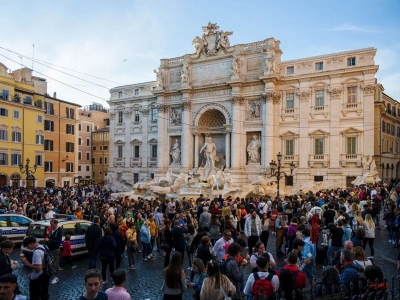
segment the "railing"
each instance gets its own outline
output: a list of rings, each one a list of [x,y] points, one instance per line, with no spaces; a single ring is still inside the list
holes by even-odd
[[[343,103],[342,112],[345,117],[347,113],[347,112],[356,111],[358,115],[360,115],[362,110],[362,103],[360,102],[346,102],[348,103]]]
[[[168,60],[168,65],[181,63],[182,62],[184,61],[184,56],[179,56],[181,57],[172,58]]]
[[[125,158],[114,158],[114,166],[124,166],[125,162]]]
[[[344,166],[345,168],[346,164],[347,163],[356,163],[357,165],[357,167],[359,167],[361,166],[362,154],[350,154],[344,153],[346,154],[341,154],[341,159],[340,161],[343,167]]]
[[[133,166],[138,165],[136,166],[141,166],[142,162],[142,158],[140,157],[133,157],[135,158],[131,158],[130,161],[130,165]]]
[[[322,112],[326,111],[328,107],[326,106],[313,106],[312,109],[314,112]]]
[[[323,163],[324,167],[327,167],[329,162],[329,155],[327,154],[313,154],[309,155],[309,163],[310,167],[313,167],[314,163]]]
[[[313,155],[313,159],[316,160],[324,160],[325,159],[325,155]]]
[[[46,110],[45,114],[54,115],[54,109],[46,109]]]
[[[292,115],[296,113],[297,112],[297,108],[286,108],[282,109],[282,114],[285,115]]]

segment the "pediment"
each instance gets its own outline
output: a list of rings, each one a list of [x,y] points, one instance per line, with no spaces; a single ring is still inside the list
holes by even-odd
[[[157,139],[154,138],[150,140],[147,142],[150,144],[157,144],[158,143]]]
[[[299,88],[297,86],[293,85],[288,85],[281,88],[282,91],[287,91],[298,90]]]
[[[131,144],[134,145],[141,145],[142,143],[143,142],[137,139],[135,139],[131,141]]]
[[[353,127],[351,127],[341,132],[343,134],[348,134],[357,133],[361,133],[362,131],[357,129]]]
[[[329,135],[329,133],[319,129],[316,130],[308,134],[311,136],[325,136]]]
[[[125,143],[125,142],[121,140],[117,140],[114,144],[124,145]]]
[[[280,135],[282,137],[296,137],[300,136],[296,133],[292,131],[288,131]]]

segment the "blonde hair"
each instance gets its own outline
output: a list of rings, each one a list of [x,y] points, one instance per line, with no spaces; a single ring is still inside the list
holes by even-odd
[[[357,210],[354,215],[355,220],[356,218],[357,224],[358,225],[362,225],[363,223],[363,221],[361,211]]]
[[[366,214],[365,219],[365,223],[370,229],[374,229],[375,228],[375,224],[373,220],[371,215],[370,214]]]
[[[354,256],[354,260],[365,261],[367,260],[366,254],[364,250],[361,246],[356,246],[355,248],[354,246],[353,252],[352,250]]]

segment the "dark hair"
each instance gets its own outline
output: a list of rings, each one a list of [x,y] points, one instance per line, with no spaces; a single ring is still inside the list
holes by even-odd
[[[192,236],[195,232],[194,226],[191,224],[189,225],[188,226],[188,230],[187,228],[188,233],[192,234]]]
[[[23,246],[26,247],[28,247],[26,246],[32,243],[36,243],[36,238],[33,236],[28,236],[24,238],[23,242]]]
[[[379,283],[383,282],[384,276],[383,278],[383,273],[381,269],[378,265],[370,265],[365,268],[364,272],[366,279],[371,281],[371,283],[375,283],[375,281],[377,278]]]
[[[117,223],[112,223],[110,226],[111,230],[116,231],[114,230],[118,230],[119,226]]]
[[[230,229],[226,229],[226,231],[225,229],[223,235],[226,236],[228,232],[229,233],[233,233],[232,232]]]
[[[111,228],[105,228],[104,231],[104,235],[111,235],[112,231]]]
[[[304,236],[309,237],[310,237],[311,232],[310,231],[310,230],[306,228],[302,230],[302,234],[304,234]]]
[[[293,240],[292,247],[294,249],[298,249],[299,245],[300,247],[305,245],[305,242],[301,239],[297,239],[297,238]]]
[[[203,236],[201,239],[200,243],[205,246],[210,242],[210,238],[207,236]]]
[[[268,258],[262,255],[263,256],[258,257],[256,261],[256,265],[257,265],[259,269],[266,269],[267,266],[269,262],[269,254],[267,253],[268,254]]]
[[[170,263],[169,264],[163,271],[163,276],[166,283],[166,286],[172,289],[177,288],[182,288],[182,257],[180,253],[178,252],[174,252],[171,257]]]
[[[204,272],[205,271],[205,267],[203,261],[201,259],[197,258],[195,259],[194,259],[192,264],[196,266],[197,266],[198,269],[200,274]]]
[[[237,237],[236,243],[238,243],[241,247],[245,248],[247,245],[246,241],[242,238],[240,236],[238,239]]]
[[[254,247],[255,252],[258,251],[259,247],[264,244],[264,243],[260,241],[256,243]]]
[[[58,224],[59,223],[57,219],[53,219],[49,222],[51,223],[54,222],[52,223]]]
[[[0,283],[11,283],[16,284],[16,287],[14,291],[14,294],[21,294],[21,290],[20,292],[17,281],[17,276],[11,273],[9,273],[0,277]]]
[[[218,262],[216,260],[212,260],[207,263],[207,277],[210,277],[214,279],[214,287],[215,289],[219,289],[221,284],[221,275]]]
[[[101,275],[99,271],[100,270],[94,269],[89,269],[86,274],[84,278],[85,284],[89,278],[99,278],[97,279],[101,280]]]
[[[94,223],[99,223],[100,221],[100,217],[99,216],[95,216],[93,220]]]
[[[126,279],[126,273],[124,269],[120,268],[117,268],[112,275],[112,279],[113,279],[115,285],[121,285]]]
[[[0,243],[0,248],[3,249],[9,249],[14,247],[15,245],[12,241],[8,240],[5,240]]]
[[[232,243],[228,246],[227,253],[231,256],[236,256],[240,251],[240,245],[234,242]]]
[[[287,256],[287,261],[288,263],[294,265],[292,264],[296,264],[298,259],[298,255],[294,252],[289,252]]]

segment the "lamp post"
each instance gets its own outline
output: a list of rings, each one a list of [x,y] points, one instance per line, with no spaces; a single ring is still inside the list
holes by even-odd
[[[270,163],[270,174],[266,175],[269,177],[276,177],[277,181],[277,196],[279,199],[279,193],[280,179],[285,177],[288,176],[285,172],[281,171],[281,166],[282,154],[279,152],[277,155],[277,162],[273,160]],[[292,162],[289,164],[290,168],[290,176],[292,176],[293,171],[295,167],[295,165],[292,160]]]
[[[28,182],[28,180],[30,175],[33,175],[36,171],[37,167],[36,163],[34,166],[33,164],[33,170],[29,167],[30,160],[28,157],[26,160],[26,164],[24,165],[21,164],[19,165],[20,171],[22,174],[26,174],[26,186]]]

